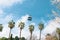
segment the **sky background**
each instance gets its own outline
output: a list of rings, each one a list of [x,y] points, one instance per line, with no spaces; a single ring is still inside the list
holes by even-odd
[[[35,29],[33,33],[36,37],[36,33],[38,38],[39,36],[39,32],[38,25],[42,20],[43,22],[45,26],[44,25],[44,30],[42,32],[42,37],[45,37],[45,34],[50,33],[52,34],[56,29],[58,27],[60,27],[59,25],[60,23],[59,24],[60,20],[60,17],[57,16],[60,16],[59,12],[60,14],[60,11],[59,6],[60,8],[59,4],[60,6],[60,0],[0,0],[0,24],[3,24],[3,31],[1,32],[0,33],[1,34],[0,37],[7,37],[9,36],[9,33],[8,22],[13,19],[14,20],[16,24],[14,28],[13,28],[11,33],[13,34],[13,37],[18,36],[19,36],[19,32],[18,23],[22,21],[25,22],[25,27],[22,31],[22,36],[26,37],[27,38],[30,34],[28,28],[29,24],[33,24],[35,27]],[[27,19],[29,16],[30,14],[32,16],[32,20],[30,23]],[[48,29],[49,29],[49,30],[48,31]],[[27,36],[27,34],[28,34],[28,35]],[[1,35],[2,35],[3,36],[1,36]]]

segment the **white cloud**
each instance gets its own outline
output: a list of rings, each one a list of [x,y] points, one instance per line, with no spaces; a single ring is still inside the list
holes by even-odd
[[[29,16],[30,15],[24,15],[26,16],[22,16],[20,21],[25,22],[27,22],[27,20]]]
[[[16,26],[13,28],[12,33],[14,38],[15,36],[19,36],[20,33],[20,29],[18,28],[18,23],[22,21],[25,22],[26,25],[26,27],[23,29],[23,31],[22,31],[22,36],[24,36],[24,37],[26,36],[27,37],[28,35],[27,34],[29,34],[29,30],[28,30],[28,27],[26,23],[27,23],[27,20],[29,15],[22,16],[16,23]],[[12,14],[8,15],[5,18],[2,18],[0,20],[1,22],[2,23],[4,28],[3,29],[3,31],[0,34],[1,34],[0,37],[9,37],[9,28],[8,28],[8,21],[10,21],[12,19],[13,16],[12,16]],[[1,35],[3,35],[1,36]],[[28,31],[27,30],[28,30]],[[26,35],[25,34],[26,34]],[[27,35],[27,36],[26,35]]]
[[[27,23],[27,18],[28,20],[29,15],[25,15],[20,18],[20,19],[16,21],[16,25],[13,29],[12,31],[13,37],[18,36],[19,36],[20,33],[20,29],[18,27],[19,22],[23,21],[23,23],[24,21],[26,25],[22,31],[22,36],[26,38],[31,35],[30,34],[30,33],[28,28],[30,27],[28,27],[29,23]],[[51,20],[46,24],[46,28],[42,31],[42,38],[45,38],[45,34],[50,33],[52,33],[57,29],[55,28],[60,27],[60,23],[59,25],[60,21],[60,18],[59,17],[55,17],[55,19]],[[3,33],[0,33],[1,34],[0,37],[2,37],[5,36],[3,37],[8,37],[9,35],[9,29],[7,24],[4,24],[4,28],[2,32]],[[37,35],[38,40],[39,38],[39,31],[35,26],[35,29],[33,33],[35,35]],[[12,15],[8,16],[7,16],[3,19],[5,19],[7,20],[4,22],[9,21],[8,19],[7,21],[8,18],[11,19]],[[32,24],[31,22],[31,24],[35,25],[34,21]],[[1,36],[1,35],[2,35],[3,36]]]
[[[51,0],[51,4],[57,8],[58,9],[60,9],[60,0]]]
[[[16,35],[19,36],[20,32],[19,34],[20,30],[18,27],[19,22],[22,22],[20,21],[25,22],[25,26],[23,30],[22,31],[22,37],[29,38],[30,37],[29,26],[30,22],[27,21],[29,20],[27,20],[29,16],[30,15],[24,15],[26,16],[22,16],[16,23],[16,26],[14,30],[14,31],[15,31],[14,34],[16,37]],[[38,31],[36,27],[34,22],[31,22],[32,25],[34,25],[34,29],[35,27],[33,34],[34,36],[35,34],[38,38],[36,39],[39,39],[39,35],[40,31]],[[42,33],[42,37],[41,38],[45,37]],[[15,30],[19,30],[17,31],[16,32]]]
[[[8,15],[3,19],[7,21],[5,22],[8,22],[13,19],[13,15],[11,14]]]
[[[50,33],[51,34],[55,31],[57,27],[60,27],[60,18],[59,17],[55,17],[55,19],[51,20],[47,23],[46,27],[43,31],[44,34]]]
[[[56,11],[52,10],[52,12],[54,16],[58,16],[58,13]]]
[[[3,23],[1,24],[6,23],[7,23],[11,20],[12,20],[13,17],[12,14],[8,14],[10,15],[6,15],[5,17],[0,17],[0,23]]]
[[[27,23],[28,20],[27,20],[29,16],[30,15],[27,15],[23,16],[19,19],[17,20],[16,25],[17,27],[19,23],[22,22]]]
[[[52,4],[56,4],[60,2],[60,0],[51,0],[51,1]]]
[[[37,35],[37,39],[39,39],[40,35],[40,30],[36,30],[36,26],[35,29],[33,33],[36,37]],[[45,36],[42,32],[41,34],[41,38],[44,39],[45,37]]]
[[[0,9],[0,15],[2,15],[4,13],[3,10]]]
[[[19,3],[21,4],[25,1],[23,0],[0,0],[0,6],[11,6],[16,3]]]
[[[18,27],[19,22],[23,21],[23,22],[25,22],[26,25],[22,31],[22,36],[26,38],[30,36],[30,33],[28,28],[29,28],[28,25],[29,25],[29,23],[27,23],[28,20],[27,19],[28,19],[29,15],[25,15],[23,16],[20,19],[16,21],[16,26],[13,28],[12,33],[14,38],[15,36],[19,36],[20,33],[20,29]],[[47,34],[47,33],[53,33],[56,30],[57,27],[60,27],[60,24],[59,24],[60,23],[60,18],[59,17],[55,17],[55,19],[51,20],[46,24],[46,28],[42,31],[42,37],[41,38],[45,38],[45,34]],[[9,36],[9,28],[8,28],[8,24],[7,23],[3,25],[4,27],[3,31],[0,34],[1,34],[0,37],[8,37]],[[6,17],[2,19],[2,21],[6,21],[4,23],[8,21],[13,17],[12,14],[8,15]],[[34,35],[37,35],[37,39],[39,39],[39,30],[35,27],[35,29],[33,33]],[[32,24],[35,25],[35,23],[34,22],[30,24]],[[4,20],[4,19],[6,19]],[[1,36],[2,35],[2,36]]]
[[[55,32],[57,30],[55,29],[59,27],[60,29],[60,18],[57,12],[53,10],[52,11],[52,12],[55,17],[55,18],[48,21],[44,30],[43,31],[44,36],[45,35],[49,33],[51,34]]]
[[[3,19],[3,17],[0,18],[0,23],[3,24],[3,31],[1,32],[0,33],[1,34],[0,37],[9,37],[9,32],[8,23],[12,18],[12,14],[8,14],[10,15],[6,15]]]
[[[52,10],[52,14],[56,17],[60,17],[60,16],[56,11]]]
[[[28,29],[28,25],[27,20],[28,22],[27,18],[28,20],[29,15],[25,15],[23,16],[19,19],[16,21],[16,24],[15,29],[14,27],[12,34],[13,32],[14,37],[17,36],[19,36],[20,32],[20,30],[18,26],[18,25],[21,21],[25,23],[25,26],[23,30],[22,31],[22,36],[27,37],[28,35],[26,34],[29,34]],[[16,30],[18,31],[15,31]]]
[[[0,31],[1,36],[0,34],[0,37],[7,37],[8,39],[9,35],[9,29],[7,24],[4,24],[3,27],[4,27],[2,31],[1,33]]]
[[[19,30],[18,25],[21,21],[25,23],[25,26],[23,30],[22,31],[22,37],[28,38],[28,35],[30,37],[29,27],[29,23],[27,19],[28,19],[29,15],[25,15],[21,17],[16,23],[16,27],[13,29],[14,33],[13,32],[14,37],[17,36],[19,37],[20,32],[20,28]],[[34,32],[32,33],[36,35],[37,32]],[[35,27],[35,25],[34,21],[33,23],[30,24],[33,24]],[[16,30],[18,31],[15,31]]]
[[[35,23],[31,23],[31,24],[35,26]]]

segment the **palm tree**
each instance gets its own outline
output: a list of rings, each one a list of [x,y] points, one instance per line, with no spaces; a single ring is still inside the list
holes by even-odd
[[[15,26],[15,22],[12,20],[8,22],[8,26],[10,29],[9,38],[10,38],[11,35],[11,31],[14,26]],[[9,39],[9,40],[10,40],[11,39]]]
[[[54,35],[53,40],[58,40],[57,36],[55,36]]]
[[[60,40],[60,28],[57,28],[56,31],[57,32],[59,37],[58,40]]]
[[[21,32],[24,27],[25,27],[25,23],[24,22],[20,22],[18,26],[19,28],[20,26],[20,40],[21,38]]]
[[[41,31],[43,30],[44,26],[43,22],[42,24],[41,22],[39,25],[40,35],[40,36],[39,40],[41,40]]]
[[[2,32],[3,27],[1,23],[0,26],[0,32]]]
[[[31,34],[30,39],[31,40],[32,40],[32,34],[34,30],[34,25],[29,25],[29,30]]]

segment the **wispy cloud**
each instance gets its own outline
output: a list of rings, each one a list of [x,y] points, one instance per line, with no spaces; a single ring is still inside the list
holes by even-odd
[[[49,20],[47,24],[46,25],[45,29],[43,31],[44,34],[50,33],[51,34],[55,31],[57,27],[60,27],[59,24],[60,26],[60,17],[56,17],[55,15],[55,19],[53,19]],[[52,14],[53,13],[56,15],[55,13],[57,13],[53,10]]]
[[[30,15],[25,15],[23,16],[19,19],[17,20],[16,25],[17,27],[19,23],[22,22],[26,23],[28,20],[27,20],[29,16]]]
[[[18,27],[19,22],[21,22],[21,21],[25,22],[26,25],[25,28],[22,30],[22,36],[26,38],[30,36],[30,32],[29,32],[29,29],[28,29],[29,27],[28,26],[29,26],[28,22],[27,22],[28,20],[27,20],[29,15],[25,15],[21,17],[19,20],[16,21],[16,24],[15,27],[13,28],[12,33],[14,38],[15,36],[19,36],[20,33],[20,29]],[[57,27],[60,27],[59,25],[60,25],[59,22],[60,22],[60,18],[59,17],[55,17],[55,19],[52,19],[52,20],[48,21],[48,23],[46,24],[46,28],[43,30],[43,32],[42,32],[42,38],[45,37],[45,34],[49,33],[52,34],[56,30]],[[9,36],[9,28],[8,28],[8,24],[7,23],[3,25],[4,27],[2,32],[0,32],[1,35],[0,35],[0,37],[8,37]],[[35,29],[33,33],[34,35],[37,35],[37,37],[39,39],[39,30],[37,30],[36,26]],[[8,19],[9,18],[10,19],[12,17],[12,15],[9,16],[10,15],[6,16],[6,18],[5,19]],[[35,23],[34,22],[30,24],[33,24],[35,26]],[[5,20],[5,22],[10,20]],[[29,34],[27,35],[27,34]],[[11,16],[11,17],[10,16]],[[49,30],[48,30],[49,29]],[[2,36],[1,36],[2,35]]]
[[[18,27],[19,22],[21,22],[21,21],[25,23],[25,26],[24,29],[22,30],[22,37],[28,38],[29,37],[30,38],[29,25],[30,24],[27,19],[28,19],[29,15],[25,15],[20,18],[19,20],[17,20],[17,22],[16,22],[16,27],[14,28],[12,33],[13,33],[13,35],[15,37],[15,36],[18,36],[19,37],[19,34],[20,34],[20,29]],[[35,28],[33,34],[36,35],[38,33],[38,35],[39,35],[39,31],[36,31],[35,23],[33,22],[31,24],[34,25]],[[39,36],[38,37],[39,37]]]
[[[0,9],[0,15],[2,15],[4,13],[3,10]]]
[[[0,31],[1,36],[0,34],[0,37],[8,37],[9,35],[9,31],[10,29],[8,27],[8,23],[11,19],[12,21],[12,14],[10,14],[4,17],[1,17],[0,20],[0,24],[3,24],[3,29],[1,33]],[[3,14],[2,13],[2,15],[3,15]]]
[[[25,0],[0,0],[0,6],[12,6],[13,4],[18,3],[22,4]]]
[[[52,4],[56,4],[60,2],[60,0],[51,0],[51,1]]]
[[[11,20],[12,20],[13,17],[12,14],[8,14],[10,15],[6,15],[5,17],[0,17],[0,23],[6,23]]]
[[[18,26],[18,25],[21,21],[25,23],[25,27],[22,31],[22,36],[27,37],[28,37],[29,33],[28,25],[27,20],[28,22],[27,18],[28,20],[29,15],[25,15],[23,16],[19,19],[16,21],[16,24],[11,33],[13,34],[13,37],[18,36],[19,36],[20,32],[20,30]],[[2,22],[3,20],[3,30],[0,34],[1,34],[0,37],[5,37],[9,37],[9,30],[10,30],[8,26],[8,23],[13,17],[11,13],[10,15],[8,15],[4,18],[1,19]],[[36,23],[31,23],[34,24]],[[28,35],[27,36],[27,34],[28,34]],[[1,35],[2,35],[3,36],[1,36]]]
[[[1,36],[0,34],[0,38],[3,37],[7,37],[8,39],[9,35],[9,31],[8,24],[3,24],[3,29],[1,33],[0,31]]]

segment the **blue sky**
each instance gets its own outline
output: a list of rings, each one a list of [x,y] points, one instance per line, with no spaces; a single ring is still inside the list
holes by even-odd
[[[33,20],[37,22],[37,19],[39,22],[42,18],[43,19],[47,21],[49,18],[45,15],[51,14],[51,5],[50,0],[45,1],[43,0],[26,0],[24,3],[20,4],[15,4],[10,7],[6,8],[3,9],[5,13],[6,11],[7,15],[9,13],[14,13],[12,14],[17,17],[15,19],[18,17],[20,17],[24,15],[28,14],[32,16]]]
[[[0,37],[6,36],[4,37],[8,37],[9,34],[8,22],[13,19],[16,23],[16,25],[13,29],[12,32],[13,36],[19,36],[19,27],[18,29],[17,25],[20,21],[24,21],[25,22],[27,27],[25,27],[23,32],[22,33],[23,35],[22,36],[26,37],[24,36],[29,37],[27,36],[23,33],[29,34],[29,31],[25,31],[29,29],[28,28],[29,23],[27,19],[30,14],[32,16],[32,20],[31,25],[32,23],[35,27],[35,29],[33,35],[36,31],[36,33],[39,37],[38,33],[39,34],[38,24],[42,21],[44,22],[45,26],[44,30],[43,30],[42,32],[42,37],[44,37],[44,35],[43,34],[47,34],[48,33],[52,33],[56,28],[56,24],[57,24],[58,27],[59,25],[58,21],[59,23],[60,21],[59,22],[60,18],[55,16],[55,15],[59,15],[60,16],[59,12],[60,14],[60,9],[58,9],[58,5],[56,4],[60,3],[60,1],[58,0],[9,0],[3,1],[5,0],[0,0],[0,23],[2,23],[4,27],[3,32],[0,33],[1,34],[0,36]],[[47,27],[49,30],[47,32]],[[53,23],[56,22],[57,22],[57,23]],[[45,32],[43,33],[43,32],[44,31]],[[50,18],[49,19],[49,17],[50,17]],[[48,27],[48,26],[49,26],[50,27]],[[52,27],[53,26],[55,27]],[[50,28],[51,28],[51,29],[50,30]],[[52,29],[54,30],[51,30]],[[17,31],[18,31],[18,32],[17,33]],[[51,31],[52,32],[50,32],[50,31]],[[8,32],[8,35],[7,33]],[[2,36],[1,35],[4,35]],[[8,31],[7,31],[7,30],[8,30]]]

